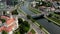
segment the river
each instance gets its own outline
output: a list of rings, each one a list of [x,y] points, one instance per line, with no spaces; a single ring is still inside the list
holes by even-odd
[[[35,20],[39,22],[38,23],[42,25],[52,34],[60,34],[60,27],[56,26],[58,25],[53,24],[53,22],[48,22],[48,20],[44,18],[41,19]],[[36,13],[31,12],[28,8],[28,6],[29,2],[25,2],[23,6],[21,6],[21,8],[25,13],[30,15],[34,15]]]

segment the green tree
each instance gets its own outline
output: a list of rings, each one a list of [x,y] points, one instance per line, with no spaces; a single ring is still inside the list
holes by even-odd
[[[18,18],[18,22],[19,24],[23,23],[23,20],[20,18]]]
[[[12,15],[18,15],[17,9],[13,11],[12,10]]]
[[[6,20],[5,19],[1,19],[1,20],[3,24]]]
[[[6,31],[2,31],[2,34],[7,34],[7,32]]]
[[[39,27],[42,29],[43,26],[40,25]]]
[[[50,14],[49,13],[48,17],[52,17],[54,15]]]
[[[29,15],[26,16],[28,17],[26,18],[31,19],[31,16]]]
[[[21,23],[20,29],[20,33],[23,34],[27,32],[29,30],[30,26],[27,21],[25,21]]]

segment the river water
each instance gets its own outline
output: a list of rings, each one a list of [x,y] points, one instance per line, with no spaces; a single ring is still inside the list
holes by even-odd
[[[42,25],[52,34],[60,34],[60,27],[56,26],[58,25],[53,24],[53,22],[48,22],[48,20],[44,18],[41,19],[35,20],[39,22],[38,23]],[[25,2],[23,6],[21,6],[21,9],[26,13],[30,15],[34,15],[34,13],[30,11],[27,7],[28,7],[29,2]]]

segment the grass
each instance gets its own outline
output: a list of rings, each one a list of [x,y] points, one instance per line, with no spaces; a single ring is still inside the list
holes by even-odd
[[[19,11],[25,15],[27,14],[23,11],[24,10],[19,9]]]
[[[54,16],[60,17],[60,15],[53,13]]]
[[[60,19],[59,21],[60,16],[54,13],[52,15],[56,17],[47,17],[47,18],[52,20],[56,25],[59,25],[60,23]],[[57,19],[57,17],[58,17],[58,18]]]
[[[20,34],[20,32],[17,32],[17,34]]]
[[[20,34],[20,31],[16,31],[18,32],[14,32],[14,34]]]
[[[21,6],[20,5],[16,5],[19,12],[24,13],[22,14],[26,15],[24,11],[17,6]]]
[[[36,14],[41,13],[39,10],[32,7],[29,7],[29,11],[30,10],[34,13]]]
[[[26,32],[31,28],[25,26],[24,28]]]
[[[35,31],[33,29],[31,30],[32,34],[35,34]]]
[[[60,24],[60,20],[57,19],[52,17],[47,17],[50,19]]]

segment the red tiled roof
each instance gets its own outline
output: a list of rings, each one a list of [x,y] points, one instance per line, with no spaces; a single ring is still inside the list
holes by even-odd
[[[6,20],[6,24],[8,24],[8,25],[14,21],[15,19],[14,18],[10,18],[6,16],[1,16],[1,18],[8,19]]]
[[[3,27],[0,27],[0,33],[4,28],[5,30],[5,26],[1,26]]]
[[[4,30],[8,32],[11,31],[12,29],[13,28],[17,25],[14,24],[12,25],[5,29],[7,30]]]
[[[5,19],[9,19],[9,17],[5,16],[1,16],[1,18]]]
[[[11,31],[13,27],[14,28],[16,26],[16,24],[13,24],[8,27],[5,27],[5,26],[0,27],[0,33],[3,30],[7,32]],[[6,20],[6,22],[5,22],[8,25],[14,22],[15,20],[14,18],[10,18],[5,16],[1,16],[1,18],[8,19],[8,20]],[[8,19],[9,18],[9,19]]]
[[[15,24],[12,25],[8,27],[3,26],[1,27],[0,28],[0,32],[3,30],[7,32],[11,31],[12,29],[13,28],[17,25]]]
[[[2,29],[0,26],[0,31],[1,33]]]
[[[8,25],[15,21],[15,20],[16,19],[12,18],[8,20],[6,20],[6,24]]]

